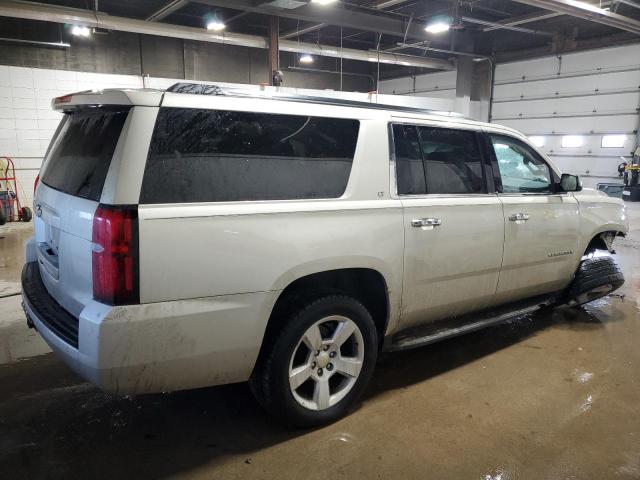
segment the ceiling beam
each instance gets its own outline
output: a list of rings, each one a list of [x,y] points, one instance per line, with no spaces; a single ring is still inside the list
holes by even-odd
[[[535,12],[537,13],[514,17],[500,21],[495,22],[495,25],[482,29],[483,32],[487,32],[499,29],[508,29],[508,27],[521,25],[556,17],[563,15],[557,12]]]
[[[463,16],[460,19],[464,22],[477,24],[481,25],[488,26],[495,28],[501,28],[518,32],[523,33],[535,34],[540,35],[552,37],[553,33],[545,31],[537,30],[516,26],[506,25],[492,21],[485,20]],[[553,15],[559,15],[558,13]]]
[[[0,16],[65,24],[71,24],[104,29],[190,40],[263,49],[267,49],[269,44],[268,39],[261,36],[229,32],[215,33],[199,28],[114,16],[97,11],[15,0],[1,0],[0,5]],[[309,53],[321,56],[368,62],[391,64],[439,70],[455,70],[453,62],[442,59],[336,47],[288,40],[279,41],[280,50],[295,53]]]
[[[562,16],[564,14],[557,12],[550,12],[536,12],[529,14],[510,18],[496,22],[496,25],[482,29],[483,32],[487,32],[502,29],[508,29],[509,26],[516,26]],[[600,8],[608,7],[613,4],[615,0],[606,0],[599,3]]]
[[[308,33],[318,30],[328,25],[325,23],[318,24],[313,24],[303,28],[289,31],[290,32],[285,33],[280,36],[281,39],[286,39],[299,36]]]
[[[483,55],[465,52],[430,47],[428,44],[430,42],[427,41],[423,42],[418,42],[410,44],[399,43],[397,46],[388,48],[383,51],[388,52],[397,51],[408,48],[413,48],[428,51],[451,54],[459,56],[466,56],[474,58],[483,59],[487,59],[491,57]]]
[[[634,2],[629,0],[616,0],[617,3],[619,3],[627,5],[635,8],[640,9],[640,4]]]
[[[329,25],[326,23],[322,23],[318,24],[314,24],[299,30],[292,30],[288,32],[281,36],[281,38],[290,38],[295,37],[321,29]],[[376,10],[381,10],[406,3],[410,0],[379,0],[368,8]]]
[[[377,0],[371,7],[371,8],[380,10],[388,8],[399,5],[405,3],[409,0]]]
[[[511,0],[513,1],[524,4],[583,19],[640,35],[640,21],[624,16],[578,0]]]
[[[421,26],[401,18],[373,14],[344,8],[337,6],[322,6],[314,3],[310,3],[296,8],[278,8],[270,6],[266,2],[262,3],[251,0],[192,0],[198,3],[225,8],[229,8],[267,15],[272,15],[320,24],[324,24],[364,31],[371,31],[386,35],[409,38],[421,40],[425,40],[429,37]]]
[[[171,0],[162,6],[152,14],[146,18],[146,21],[152,21],[150,22],[158,21],[162,20],[176,11],[180,9],[190,2],[188,0]]]

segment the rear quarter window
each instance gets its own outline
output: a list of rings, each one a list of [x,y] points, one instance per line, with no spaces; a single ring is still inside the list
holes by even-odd
[[[130,109],[129,107],[101,107],[74,111],[65,114],[58,135],[54,141],[52,149],[41,174],[41,181],[50,187],[71,195],[95,201],[99,201],[115,149]]]
[[[351,170],[359,129],[359,120],[246,112],[172,108],[160,108],[147,159],[140,199],[141,204],[267,200],[336,198],[345,192]]]

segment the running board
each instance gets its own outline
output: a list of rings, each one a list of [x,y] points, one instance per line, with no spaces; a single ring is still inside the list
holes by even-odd
[[[521,302],[518,307],[502,313],[493,312],[478,320],[474,320],[468,316],[449,322],[438,321],[424,326],[398,333],[390,338],[384,347],[384,351],[390,352],[411,349],[420,347],[492,326],[526,315],[533,313],[553,303],[553,298],[547,297],[542,301],[529,302],[525,307]],[[448,326],[443,327],[443,323],[448,323]]]

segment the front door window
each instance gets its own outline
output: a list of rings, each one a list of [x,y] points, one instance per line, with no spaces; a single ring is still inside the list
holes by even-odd
[[[528,145],[514,138],[500,135],[490,135],[502,182],[502,193],[550,193],[552,189],[552,180],[550,168]]]

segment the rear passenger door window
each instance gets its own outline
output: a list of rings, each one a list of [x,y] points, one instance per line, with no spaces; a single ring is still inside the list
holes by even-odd
[[[201,202],[337,198],[343,195],[350,175],[359,129],[359,120],[348,119],[246,112],[174,108],[161,108],[157,118],[146,165],[140,199],[141,204]]]
[[[490,135],[492,145],[500,174],[503,193],[552,193],[552,176],[549,166],[528,146],[523,142],[514,138],[502,135]]]
[[[428,127],[421,126],[419,130],[421,146],[424,160],[426,181],[428,194],[476,194],[485,192],[482,163],[482,159],[475,132],[471,131]]]
[[[486,191],[483,173],[483,162],[475,131],[471,131],[422,126],[395,124],[393,128],[395,155],[397,190],[398,195],[433,194],[478,194]]]
[[[426,183],[424,167],[418,134],[416,126],[396,124],[393,127],[393,133],[395,148],[395,154],[397,185],[397,193],[400,195],[414,195],[426,193]]]

